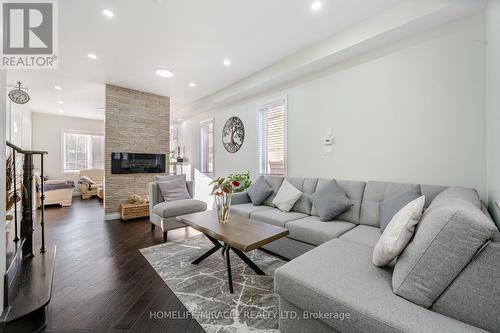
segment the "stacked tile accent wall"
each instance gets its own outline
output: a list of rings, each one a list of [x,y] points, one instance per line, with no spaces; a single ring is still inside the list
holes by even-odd
[[[105,211],[108,217],[119,211],[120,203],[126,201],[131,194],[147,194],[147,184],[154,180],[155,174],[141,174],[111,175],[111,152],[120,152],[149,153],[166,154],[168,164],[169,148],[169,98],[161,96],[106,84],[105,151]]]

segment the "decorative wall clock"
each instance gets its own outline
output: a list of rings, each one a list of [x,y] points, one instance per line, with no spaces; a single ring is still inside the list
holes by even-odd
[[[245,132],[243,123],[238,117],[234,117],[229,118],[224,125],[222,133],[222,142],[225,149],[230,153],[234,153],[238,151],[241,147],[244,141]]]
[[[17,104],[25,104],[30,100],[30,96],[23,90],[26,88],[22,88],[22,83],[18,80],[16,88],[10,91],[8,95],[11,101]]]

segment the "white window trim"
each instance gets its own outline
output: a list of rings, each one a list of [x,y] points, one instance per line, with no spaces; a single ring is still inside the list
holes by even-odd
[[[284,100],[284,106],[285,110],[284,121],[284,159],[285,171],[283,175],[274,175],[265,173],[261,173],[260,166],[260,142],[261,138],[258,136],[257,149],[257,169],[260,176],[282,176],[287,177],[288,173],[288,98],[287,94],[283,94],[285,95],[280,95],[263,99],[258,101],[256,105],[257,123],[257,134],[260,135],[260,108],[266,104],[270,104],[279,100]]]
[[[66,152],[64,142],[64,133],[75,134],[89,135],[96,136],[103,136],[105,140],[105,134],[102,132],[97,132],[78,130],[66,129],[62,129],[61,132],[61,167],[60,174],[74,175],[78,175],[80,172],[80,170],[70,170],[66,171],[64,167],[65,158]],[[104,156],[104,161],[106,158],[106,156]]]

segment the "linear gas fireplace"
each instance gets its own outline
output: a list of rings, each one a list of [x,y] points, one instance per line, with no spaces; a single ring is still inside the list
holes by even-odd
[[[145,173],[165,173],[166,167],[166,155],[164,154],[131,153],[125,152],[113,152],[111,155],[111,170],[112,174],[122,174]]]

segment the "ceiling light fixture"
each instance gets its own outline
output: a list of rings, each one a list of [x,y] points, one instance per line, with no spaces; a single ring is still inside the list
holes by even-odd
[[[225,66],[230,66],[231,64],[231,60],[229,59],[225,59],[224,58],[223,63]]]
[[[102,9],[102,14],[107,17],[112,18],[114,17],[114,14],[111,10],[107,9]]]
[[[54,89],[58,90],[62,90],[63,88],[60,86],[56,86],[58,85],[54,86]]]
[[[194,87],[197,85],[193,82],[192,82],[190,83],[189,84],[190,87]]]
[[[164,68],[158,68],[154,70],[155,74],[161,77],[168,78],[170,78],[174,76],[174,74],[171,70]]]
[[[63,101],[58,101],[58,104],[62,105],[63,103]]]
[[[59,113],[64,113],[64,111],[63,110],[59,110]]]
[[[88,58],[93,59],[91,60],[96,60],[97,58],[97,56],[95,54],[91,53],[89,55],[88,53]]]
[[[312,3],[311,8],[313,11],[317,11],[321,9],[322,7],[322,2],[320,1],[316,1]]]

